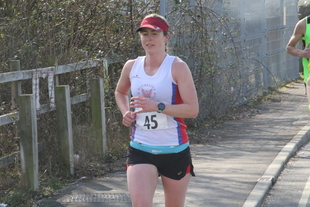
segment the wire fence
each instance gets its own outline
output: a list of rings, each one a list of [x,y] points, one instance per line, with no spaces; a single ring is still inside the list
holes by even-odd
[[[228,109],[233,106],[241,104],[256,96],[260,95],[270,87],[276,87],[286,82],[299,78],[299,63],[298,58],[288,55],[286,51],[286,45],[298,20],[298,0],[282,0],[278,1],[268,0],[253,1],[243,0],[206,0],[204,1],[181,1],[177,3],[173,1],[165,1],[165,8],[166,16],[171,25],[173,33],[170,43],[173,52],[181,56],[190,66],[193,71],[202,104],[202,108],[208,108],[207,117],[213,112],[219,113]]]

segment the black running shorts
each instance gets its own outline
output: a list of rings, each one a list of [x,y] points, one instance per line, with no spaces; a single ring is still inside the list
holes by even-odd
[[[156,166],[159,174],[164,176],[175,180],[179,180],[183,178],[186,174],[191,173],[192,176],[195,176],[193,169],[192,161],[190,152],[190,148],[188,147],[184,150],[178,153],[164,154],[153,154],[139,150],[129,146],[127,153],[127,165],[131,166],[137,164],[151,164]]]

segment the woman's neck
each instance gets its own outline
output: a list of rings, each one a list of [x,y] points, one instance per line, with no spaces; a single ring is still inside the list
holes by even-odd
[[[146,54],[145,65],[146,66],[150,67],[151,68],[158,69],[162,63],[165,58],[167,54],[165,53],[157,54],[153,53],[155,54]]]
[[[166,53],[161,53],[163,54],[155,54],[153,55],[147,54],[145,60],[144,65],[144,69],[147,74],[151,76],[155,74],[161,65],[167,55]]]

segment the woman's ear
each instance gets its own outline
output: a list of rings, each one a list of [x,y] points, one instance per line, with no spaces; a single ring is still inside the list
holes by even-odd
[[[169,32],[166,36],[165,34],[165,43],[167,43],[169,39],[170,35]],[[309,44],[310,44],[310,43],[309,42]]]

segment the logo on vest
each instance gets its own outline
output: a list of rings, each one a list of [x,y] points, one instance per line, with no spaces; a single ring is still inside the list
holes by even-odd
[[[146,98],[153,99],[156,97],[156,89],[153,85],[149,84],[145,84],[141,85],[138,89],[138,95],[142,96]]]
[[[137,78],[141,78],[137,75],[133,75],[131,78],[132,79]]]

